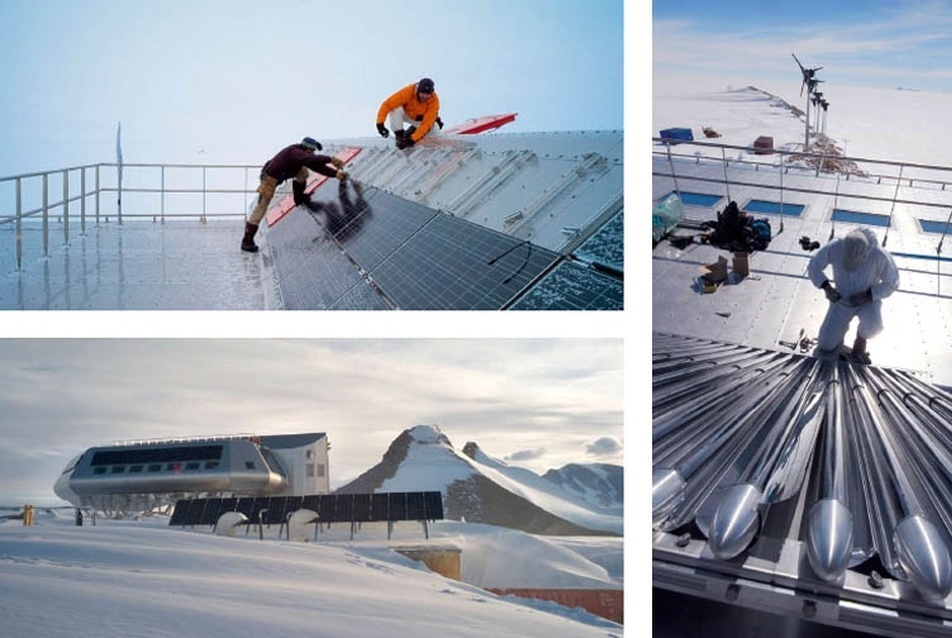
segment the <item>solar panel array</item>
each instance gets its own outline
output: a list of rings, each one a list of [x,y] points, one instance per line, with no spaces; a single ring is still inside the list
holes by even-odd
[[[288,309],[336,309],[485,310],[511,307],[564,259],[558,253],[371,187],[344,181],[329,180],[313,193],[311,207],[297,207],[267,232],[284,306]],[[552,309],[586,307],[603,302],[620,305],[621,282],[610,277],[586,277],[574,285],[597,288],[584,302],[543,306],[549,295],[539,297],[528,308]],[[581,267],[564,269],[563,277],[555,281],[561,286],[564,279],[586,274]]]
[[[345,523],[415,521],[439,520],[444,517],[441,491],[428,491],[424,492],[398,492],[363,494],[328,494],[301,496],[261,497],[220,497],[181,499],[177,500],[169,526],[188,526],[215,525],[222,514],[235,511],[243,513],[252,524],[280,525],[286,522],[288,516],[297,510],[306,509],[316,512],[320,523]]]

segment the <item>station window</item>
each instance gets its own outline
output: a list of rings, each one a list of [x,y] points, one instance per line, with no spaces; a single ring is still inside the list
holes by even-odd
[[[310,463],[306,464],[306,471],[305,473],[307,478],[313,478],[315,475],[315,469],[314,464]]]
[[[110,470],[111,475],[112,474],[119,474],[124,472],[125,468],[125,466],[112,466]]]
[[[148,472],[157,472],[161,471],[162,468],[161,464],[152,464],[148,466]]]
[[[219,462],[215,461],[207,461],[204,465],[204,469],[214,469],[218,467],[219,466]]]
[[[255,469],[255,465],[254,461],[245,461],[245,468],[251,470]]]
[[[317,467],[317,476],[320,477],[324,477],[325,475],[325,465],[323,464],[318,464]]]
[[[93,471],[94,475],[99,475],[104,474],[107,472],[107,468],[102,466],[97,466],[99,467],[95,467]]]
[[[186,464],[185,469],[188,470],[197,470],[200,468],[200,464],[197,462],[190,462]]]
[[[141,465],[134,465],[129,468],[130,473],[141,473],[143,470],[143,466]]]

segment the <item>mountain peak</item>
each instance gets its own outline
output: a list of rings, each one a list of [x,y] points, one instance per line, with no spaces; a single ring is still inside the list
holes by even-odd
[[[422,444],[444,444],[452,448],[453,447],[449,439],[440,429],[438,425],[429,425],[421,424],[404,431],[414,442]]]

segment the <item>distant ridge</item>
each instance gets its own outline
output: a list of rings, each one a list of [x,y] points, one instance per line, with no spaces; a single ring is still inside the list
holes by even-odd
[[[572,464],[561,469],[549,471],[547,479],[523,468],[511,467],[484,454],[475,442],[468,442],[459,453],[437,425],[420,425],[404,431],[391,443],[380,462],[350,482],[337,489],[335,493],[363,493],[383,491],[439,491],[443,493],[445,518],[502,526],[535,534],[552,535],[621,535],[623,519],[620,488],[622,468],[617,466]]]

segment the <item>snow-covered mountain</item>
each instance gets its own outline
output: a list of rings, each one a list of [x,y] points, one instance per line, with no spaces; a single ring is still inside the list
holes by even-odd
[[[561,486],[566,490],[577,494],[587,502],[600,507],[619,508],[623,507],[623,468],[619,466],[606,464],[577,464],[573,463],[558,469],[552,469],[545,473],[542,477]]]
[[[336,491],[342,493],[413,491],[442,491],[445,518],[501,526],[536,534],[557,535],[598,535],[623,533],[622,467],[606,465],[570,465],[560,470],[552,470],[544,477],[524,468],[515,467],[485,454],[475,442],[468,442],[461,451],[456,450],[444,433],[436,425],[419,425],[401,433],[391,444],[379,463]]]

